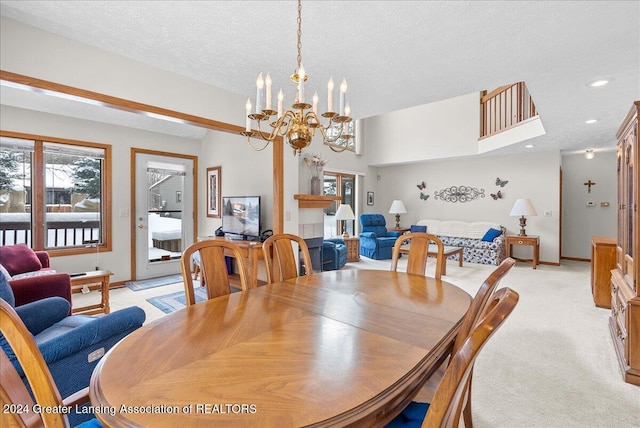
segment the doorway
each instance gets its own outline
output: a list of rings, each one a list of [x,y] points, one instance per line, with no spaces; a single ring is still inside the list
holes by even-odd
[[[185,247],[194,242],[195,230],[195,206],[194,189],[195,157],[161,152],[138,151],[134,149],[134,161],[132,183],[134,200],[132,204],[134,208],[132,242],[133,255],[132,262],[132,279],[145,279],[181,273],[180,258]]]
[[[351,206],[353,212],[356,213],[355,204],[356,184],[356,176],[352,174],[346,174],[334,172],[324,172],[323,195],[340,196],[342,201],[334,201],[330,207],[324,210],[324,238],[340,236],[344,229],[351,236],[355,236],[355,220],[339,221],[335,219],[335,214],[340,204],[346,204]]]

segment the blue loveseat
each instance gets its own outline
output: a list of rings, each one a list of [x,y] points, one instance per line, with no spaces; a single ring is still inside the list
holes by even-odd
[[[360,255],[377,260],[387,259],[391,259],[393,247],[397,238],[401,235],[400,232],[393,232],[387,231],[385,217],[381,214],[362,214],[360,217],[361,226],[360,241]]]
[[[331,238],[323,240],[323,248],[322,252],[323,262],[323,271],[334,270],[341,269],[347,262],[347,248],[343,238],[339,237]]]
[[[66,299],[59,297],[49,297],[16,307],[12,289],[4,276],[0,274],[0,297],[9,303],[14,308],[29,331],[33,335],[62,397],[67,397],[80,390],[89,386],[91,375],[101,356],[123,338],[140,327],[145,322],[145,313],[140,307],[130,307],[99,317],[80,315],[69,316],[70,306]],[[0,344],[29,389],[24,373],[10,347],[2,335],[0,335]],[[74,426],[93,417],[91,413],[87,414],[77,414],[73,411],[69,416],[70,424]]]

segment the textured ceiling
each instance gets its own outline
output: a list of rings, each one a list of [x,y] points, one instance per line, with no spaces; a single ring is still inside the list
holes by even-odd
[[[560,149],[564,151],[611,148],[615,143],[615,132],[634,101],[640,99],[640,3],[636,1],[619,2],[535,1],[305,1],[302,5],[302,59],[309,76],[307,94],[317,88],[324,103],[326,82],[331,75],[337,81],[347,77],[352,117],[363,118],[484,90],[491,90],[508,83],[526,81],[548,134],[528,142],[535,144],[535,150]],[[276,86],[292,92],[288,78],[296,64],[296,1],[1,1],[0,13],[6,17],[246,96],[253,95],[258,72],[270,72]],[[600,78],[612,79],[611,83],[601,88],[588,88],[587,83]],[[522,151],[523,143],[499,150],[503,153]],[[594,125],[585,125],[586,119],[599,119]]]

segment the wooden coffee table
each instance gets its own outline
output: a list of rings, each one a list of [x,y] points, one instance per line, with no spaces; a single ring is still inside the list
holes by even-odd
[[[72,293],[82,292],[83,290],[92,286],[97,286],[101,292],[101,302],[98,304],[89,305],[72,309],[72,314],[80,314],[89,315],[102,313],[107,314],[110,312],[109,301],[109,288],[110,276],[114,274],[107,270],[99,270],[97,271],[91,271],[78,274],[71,274],[71,283]]]

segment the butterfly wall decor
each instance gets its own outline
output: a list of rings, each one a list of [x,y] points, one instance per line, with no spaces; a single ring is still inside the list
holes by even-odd
[[[420,192],[420,198],[421,200],[425,200],[426,201],[429,197],[429,196],[427,193],[426,195],[422,192]]]
[[[423,183],[418,184],[417,187],[418,189],[423,190],[426,188],[426,185],[424,181],[421,182]]]
[[[499,190],[494,194],[490,194],[491,197],[495,200],[502,199],[502,195],[503,196],[500,190]]]
[[[501,178],[496,178],[496,183],[494,183],[498,186],[503,187],[509,182],[507,180],[503,181],[499,179]]]

